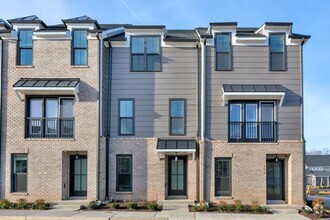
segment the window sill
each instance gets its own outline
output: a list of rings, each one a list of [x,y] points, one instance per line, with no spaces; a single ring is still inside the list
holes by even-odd
[[[75,138],[26,138],[23,140],[30,141],[75,141]]]
[[[88,65],[71,65],[71,68],[90,68],[90,66]]]
[[[35,68],[35,66],[33,65],[16,65],[16,68]]]
[[[131,192],[119,192],[117,191],[114,193],[119,194],[133,194],[133,192],[129,191]]]
[[[230,200],[234,198],[231,196],[215,196],[216,199],[219,199]]]
[[[14,196],[23,196],[30,195],[26,192],[11,192],[10,194]]]

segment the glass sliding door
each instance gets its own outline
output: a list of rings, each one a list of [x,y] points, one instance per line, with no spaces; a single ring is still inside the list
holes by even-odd
[[[74,127],[74,123],[73,119],[74,115],[73,110],[73,99],[67,98],[61,98],[60,101],[60,132],[62,137],[73,137]]]
[[[229,133],[230,139],[241,139],[242,137],[242,125],[243,127],[242,120],[242,104],[238,103],[234,103],[230,104],[230,120]]]
[[[261,140],[264,141],[270,141],[274,140],[275,136],[274,138],[274,103],[261,103],[261,132]]]
[[[29,107],[29,116],[28,120],[29,126],[29,133],[28,131],[29,136],[34,137],[38,137],[42,136],[43,124],[42,125],[43,109],[43,99],[39,98],[31,98],[29,101],[30,106]]]
[[[247,141],[252,141],[257,139],[258,135],[258,104],[256,103],[247,103],[245,106],[245,120],[246,124],[245,129],[245,137]]]

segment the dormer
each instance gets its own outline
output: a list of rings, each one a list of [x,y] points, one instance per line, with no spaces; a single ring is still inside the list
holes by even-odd
[[[73,29],[84,29],[93,30],[100,29],[100,26],[97,21],[93,19],[88,16],[84,15],[85,16],[75,17],[76,18],[63,19],[62,21],[69,31],[70,31]]]
[[[12,29],[13,29],[16,31],[20,29],[30,29],[35,30],[46,29],[47,27],[47,25],[40,19],[35,15],[31,15],[31,16],[17,18],[8,20],[8,22],[12,25]]]

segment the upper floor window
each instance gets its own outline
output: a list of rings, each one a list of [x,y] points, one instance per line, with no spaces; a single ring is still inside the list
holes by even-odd
[[[132,36],[131,39],[131,71],[160,71],[161,69],[161,65],[160,44],[160,37],[156,36],[143,36],[145,37],[137,36]]]
[[[12,192],[27,192],[27,154],[13,154],[12,157]]]
[[[133,120],[134,114],[134,101],[132,100],[119,100],[119,135],[133,135],[134,133],[134,118]]]
[[[273,33],[269,36],[270,56],[270,70],[275,71],[282,71],[286,69],[285,64],[285,34],[279,33]]]
[[[233,102],[229,104],[229,123],[228,127],[229,135],[229,141],[234,142],[275,142],[277,139],[277,123],[275,120],[275,106],[274,102]]]
[[[87,30],[73,30],[72,36],[73,34],[72,51],[72,65],[87,65]]]
[[[32,41],[33,30],[20,30],[18,36],[18,51],[17,64],[20,65],[32,65],[33,61],[33,39]]]
[[[222,33],[216,35],[216,43],[215,41],[216,47],[216,70],[232,70],[232,59],[231,61],[232,54],[231,35],[231,33]]]
[[[171,100],[170,101],[170,135],[184,135],[185,133],[185,100],[181,99],[173,99]]]
[[[26,136],[30,138],[72,138],[74,134],[74,127],[73,104],[73,98],[45,97],[38,97],[34,98],[30,98],[27,103],[26,132]]]

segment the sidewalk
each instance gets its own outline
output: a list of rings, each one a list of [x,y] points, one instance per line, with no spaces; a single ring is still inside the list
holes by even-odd
[[[236,219],[253,220],[305,220],[309,219],[297,214],[275,214],[271,215],[251,214],[233,214],[211,213],[206,213],[200,212],[192,213],[176,211],[156,212],[123,212],[117,211],[113,212],[107,211],[81,211],[63,210],[58,209],[58,210],[37,211],[27,210],[0,210],[0,220],[81,220],[79,219],[88,220],[126,220],[130,219],[157,220],[168,220],[199,219],[204,220],[209,219],[238,220]]]

